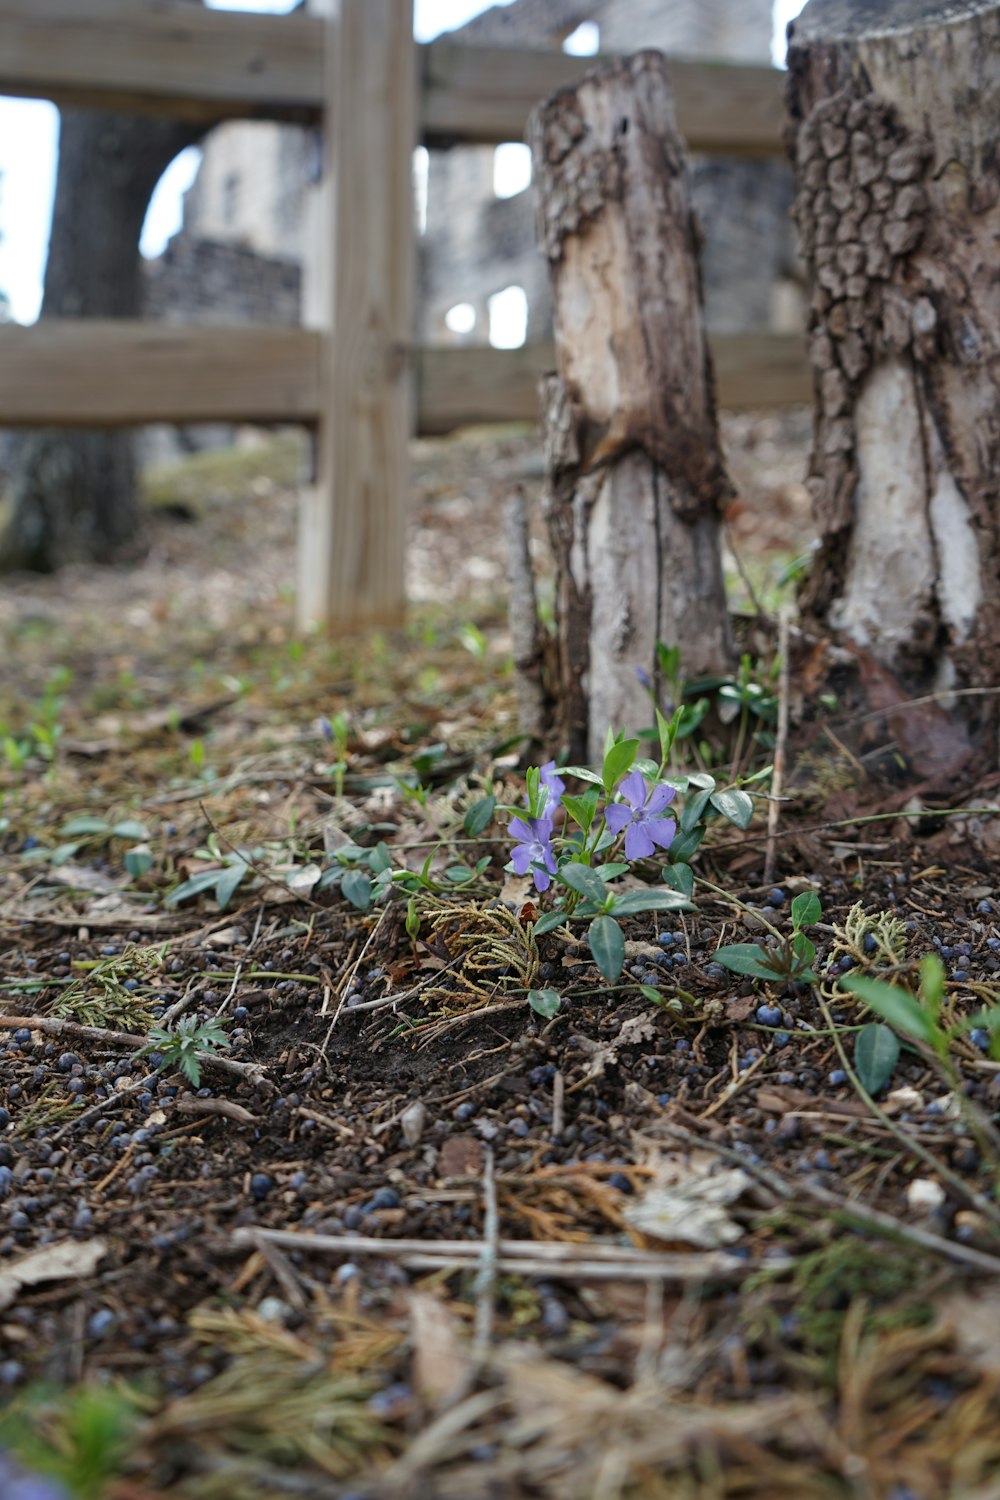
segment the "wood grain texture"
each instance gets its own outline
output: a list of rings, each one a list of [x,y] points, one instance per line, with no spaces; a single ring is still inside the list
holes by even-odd
[[[0,93],[50,98],[56,103],[175,115],[200,120],[246,117],[315,121],[324,109],[323,19],[303,14],[267,15],[194,9],[175,0],[137,0],[125,7],[119,0],[0,0]],[[421,86],[418,116],[421,138],[429,145],[522,140],[529,111],[542,99],[578,80],[596,62],[550,52],[467,46],[439,41],[417,48]],[[669,65],[679,127],[691,150],[753,156],[782,155],[783,73],[767,67],[675,60]]]
[[[315,421],[319,404],[320,334],[299,328],[184,326],[104,319],[67,320],[46,319],[30,327],[0,324],[0,426],[113,426],[160,422],[239,421]]]
[[[300,625],[332,627],[398,619],[403,614],[405,534],[409,493],[408,441],[413,426],[411,360],[415,259],[412,160],[416,136],[416,64],[412,31],[412,0],[340,0],[337,17],[329,29],[326,146],[332,169],[328,232],[332,255],[332,334],[322,345],[318,480],[301,509],[298,607]]]
[[[149,422],[246,421],[314,422],[320,414],[321,334],[313,330],[267,326],[212,327],[157,324],[124,320],[50,320],[32,326],[0,325],[0,426],[75,425],[134,425]],[[416,379],[416,426],[422,436],[444,435],[463,426],[538,420],[538,377],[555,365],[554,345],[546,343],[509,350],[486,348],[421,348],[412,352]],[[711,340],[720,405],[729,409],[777,409],[810,401],[812,387],[803,338],[786,335],[719,335]]]
[[[140,0],[126,7],[114,0],[0,0],[0,89],[1,93],[49,98],[56,103],[209,120],[238,116],[307,121],[317,119],[322,109],[323,20],[305,15],[274,16],[196,8],[175,0]]]

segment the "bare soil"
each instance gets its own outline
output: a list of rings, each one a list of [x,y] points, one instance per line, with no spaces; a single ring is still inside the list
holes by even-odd
[[[764,829],[714,828],[700,856],[696,912],[631,918],[627,970],[609,989],[582,942],[529,933],[539,898],[507,877],[501,823],[470,840],[462,819],[486,788],[519,802],[497,502],[512,482],[539,483],[536,443],[517,433],[417,446],[410,621],[405,631],[330,642],[292,637],[296,440],[263,451],[257,476],[206,461],[158,483],[146,558],[131,568],[8,581],[0,594],[0,715],[10,741],[0,782],[0,1383],[0,1444],[81,1496],[560,1497],[985,1497],[1000,1493],[997,1073],[987,1037],[957,1030],[945,1071],[925,1047],[908,1046],[874,1106],[851,1084],[855,1036],[873,1016],[835,984],[850,969],[915,987],[924,954],[942,957],[949,1022],[997,1004],[1000,979],[997,788],[912,787],[911,744],[859,699],[856,673],[833,704],[810,642],[796,656],[791,788],[766,881]],[[740,493],[728,520],[743,572],[764,612],[741,627],[766,681],[779,571],[810,544],[801,474],[806,418],[730,418],[726,437]],[[793,895],[818,893],[816,983],[770,983],[730,974],[713,959],[719,944],[758,938],[754,909],[786,933]],[[435,878],[408,923],[405,900],[363,911],[314,879],[344,840],[386,845],[395,862]],[[229,1046],[202,1059],[198,1083],[143,1049],[150,1027],[186,1016],[225,1025]],[[254,851],[225,911],[209,893],[166,905],[170,890],[239,849]],[[725,1204],[680,1232],[663,1205],[709,1183]],[[148,837],[64,831],[78,817],[141,821]],[[739,727],[707,720],[720,778],[733,756]],[[489,860],[469,890],[449,894],[447,867]],[[528,1007],[529,987],[557,989],[563,1004],[550,1020]],[[898,921],[895,961],[863,936]],[[322,723],[345,715],[344,759]],[[125,857],[138,843],[150,867],[130,875]],[[767,760],[764,728],[743,767]]]

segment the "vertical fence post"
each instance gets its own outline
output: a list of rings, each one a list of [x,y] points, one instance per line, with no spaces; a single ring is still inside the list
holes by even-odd
[[[301,626],[339,627],[399,619],[403,612],[405,531],[409,484],[408,451],[413,405],[409,350],[412,340],[415,255],[412,155],[416,140],[416,61],[411,0],[337,0],[327,30],[326,145],[329,179],[324,223],[331,312],[323,338],[317,483],[304,497],[300,526],[298,617]]]

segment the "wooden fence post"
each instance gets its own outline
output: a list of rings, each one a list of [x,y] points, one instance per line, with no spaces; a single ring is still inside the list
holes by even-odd
[[[415,263],[412,156],[416,140],[416,57],[413,39],[412,0],[338,0],[327,28],[326,145],[329,176],[326,218],[332,313],[322,342],[317,483],[304,497],[300,525],[298,618],[301,626],[340,627],[398,619],[403,612],[405,530],[409,483],[407,446],[413,422],[410,354]]]

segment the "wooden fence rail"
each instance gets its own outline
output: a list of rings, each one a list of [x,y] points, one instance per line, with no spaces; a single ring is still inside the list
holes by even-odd
[[[439,434],[463,423],[534,418],[536,375],[552,362],[549,347],[418,349],[411,344],[415,255],[411,183],[412,147],[519,140],[533,105],[594,64],[562,54],[412,42],[412,0],[339,0],[335,18],[221,12],[166,0],[0,0],[0,93],[49,98],[54,102],[185,117],[207,122],[238,118],[324,123],[327,159],[336,164],[327,216],[330,330],[48,321],[30,328],[0,327],[0,426],[134,424],[156,421],[301,421],[318,424],[319,481],[303,503],[298,610],[301,623],[349,624],[397,618],[403,606],[403,542],[408,494],[405,448],[410,429]],[[691,150],[768,157],[782,152],[782,75],[773,69],[676,60],[670,66],[678,119]],[[720,401],[730,407],[783,405],[809,398],[803,340],[778,336],[718,337],[713,342]]]

